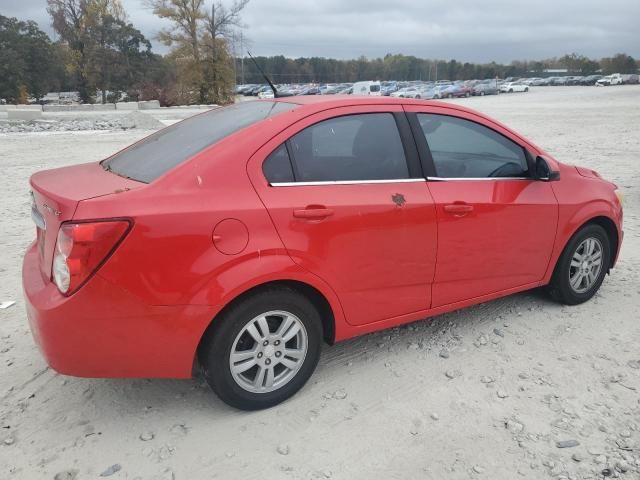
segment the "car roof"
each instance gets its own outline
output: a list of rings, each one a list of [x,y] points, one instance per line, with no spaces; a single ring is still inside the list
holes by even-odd
[[[363,105],[411,105],[434,106],[467,112],[482,116],[479,112],[456,104],[434,100],[425,100],[384,96],[331,95],[329,96],[319,95],[311,96],[300,96],[280,97],[275,99],[265,100],[280,102],[297,104],[303,107],[308,111],[313,110],[319,111],[331,108],[345,107]]]

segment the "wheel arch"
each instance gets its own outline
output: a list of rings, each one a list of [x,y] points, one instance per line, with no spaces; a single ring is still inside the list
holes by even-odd
[[[563,253],[571,240],[581,229],[590,224],[595,224],[601,226],[605,231],[610,242],[611,253],[610,258],[610,263],[607,268],[608,272],[614,265],[617,257],[619,246],[619,236],[618,229],[614,220],[606,214],[596,214],[574,224],[574,229],[564,236],[564,240],[561,246],[557,251],[549,268],[544,283],[548,283],[551,279],[552,275],[555,271]]]
[[[600,215],[590,219],[581,225],[576,231],[576,232],[585,226],[591,224],[595,224],[601,226],[605,231],[609,240],[611,249],[610,256],[610,263],[608,266],[607,270],[610,270],[614,265],[618,254],[619,244],[619,236],[617,227],[614,221],[609,217],[604,215]]]
[[[215,330],[217,324],[216,319],[234,305],[246,298],[261,291],[274,288],[285,288],[293,290],[308,298],[319,311],[322,321],[323,339],[327,344],[331,345],[335,342],[336,334],[336,317],[340,318],[341,311],[337,312],[335,308],[325,294],[317,287],[303,280],[288,278],[283,278],[263,282],[249,287],[236,294],[231,298],[218,310],[200,335],[194,353],[194,367],[197,360],[197,353],[208,336]]]

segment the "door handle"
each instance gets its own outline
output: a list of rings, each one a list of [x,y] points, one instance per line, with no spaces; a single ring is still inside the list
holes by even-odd
[[[293,216],[297,218],[306,219],[323,219],[330,216],[334,213],[333,209],[327,208],[326,207],[314,208],[307,207],[303,209],[295,209],[293,212]]]
[[[456,203],[452,204],[444,205],[444,212],[457,216],[463,216],[473,211],[474,207],[471,205],[463,203]]]

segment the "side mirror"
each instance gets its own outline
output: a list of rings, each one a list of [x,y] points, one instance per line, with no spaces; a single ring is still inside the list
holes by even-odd
[[[538,156],[535,161],[535,179],[542,181],[556,181],[560,179],[560,172],[551,170],[550,166],[544,158],[540,156]]]

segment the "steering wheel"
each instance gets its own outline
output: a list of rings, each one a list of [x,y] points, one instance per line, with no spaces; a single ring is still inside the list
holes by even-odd
[[[488,177],[499,177],[522,176],[522,168],[518,163],[514,162],[508,162],[501,165],[493,171],[489,173]]]

